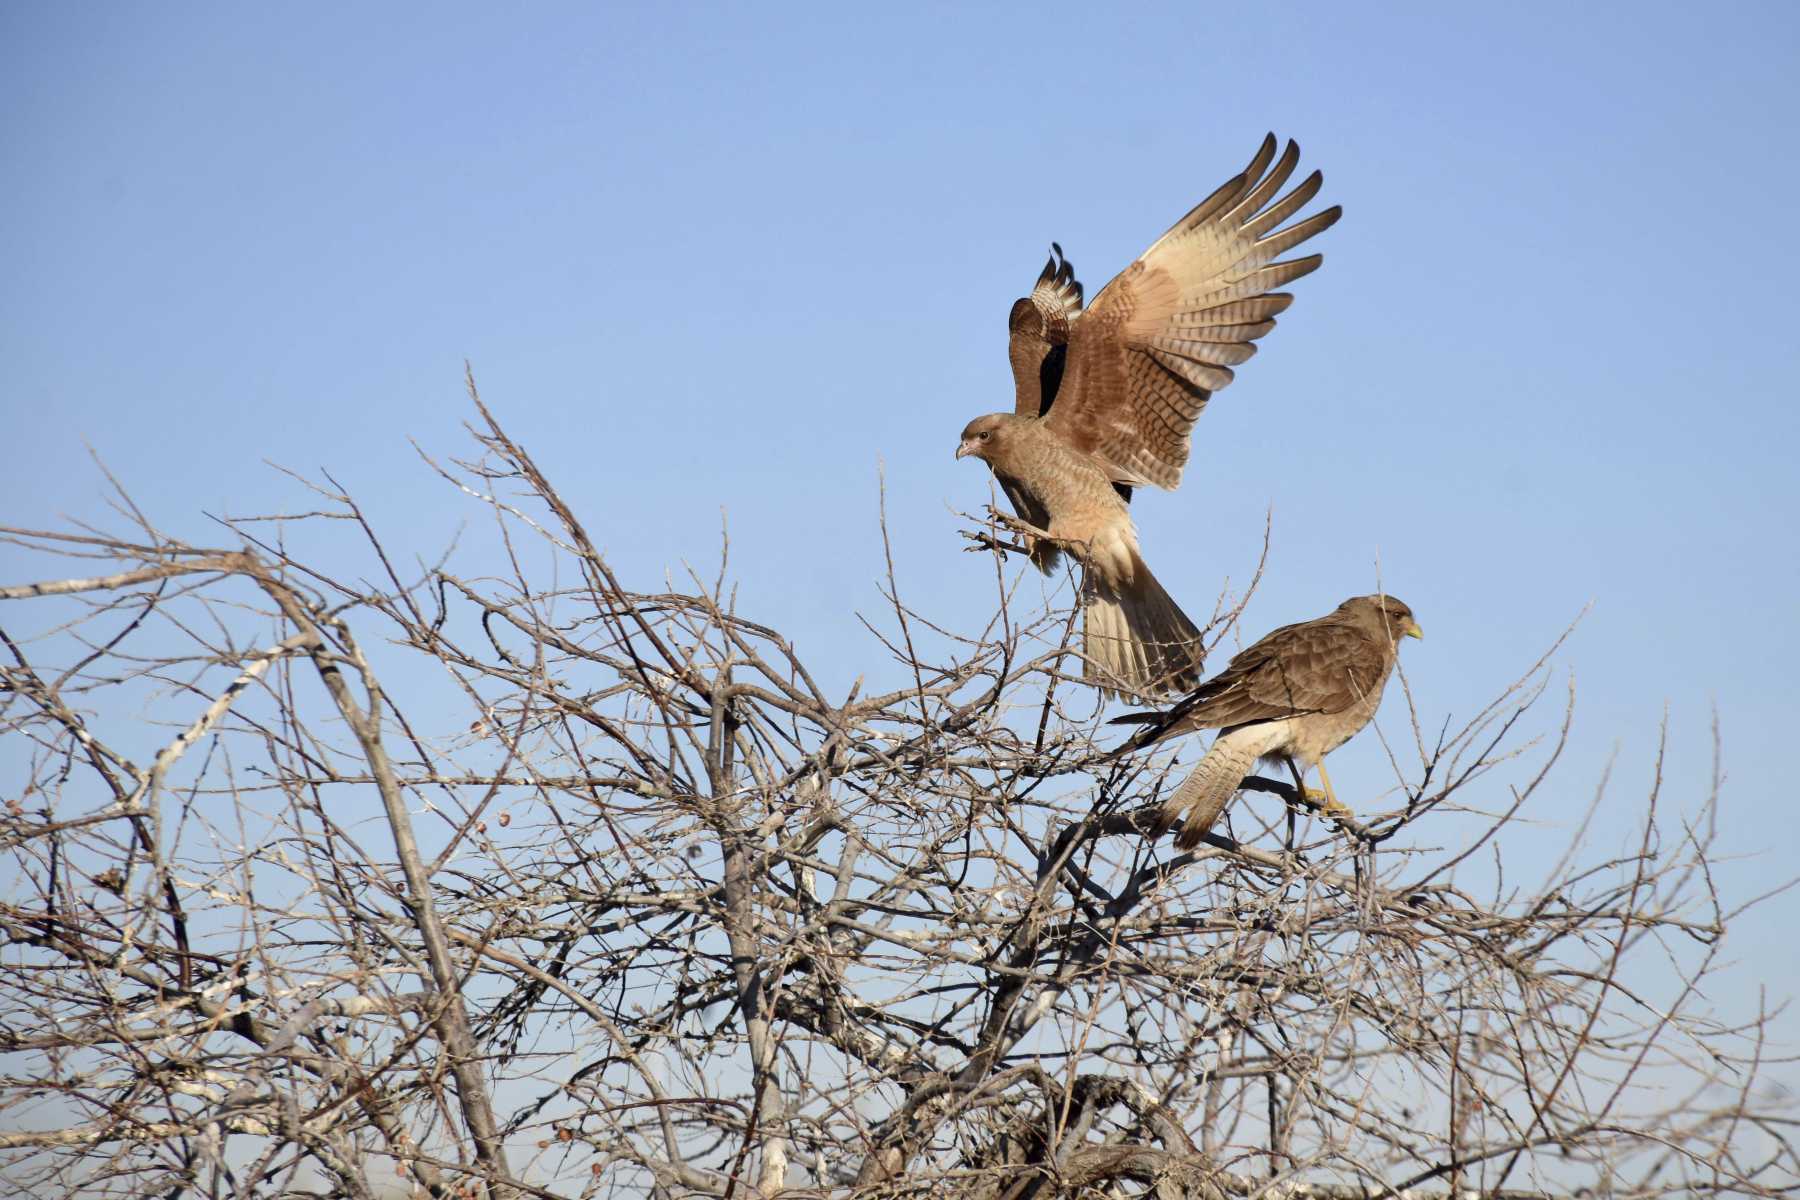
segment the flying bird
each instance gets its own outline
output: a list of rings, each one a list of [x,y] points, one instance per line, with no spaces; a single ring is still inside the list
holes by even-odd
[[[1158,698],[1194,687],[1202,657],[1199,630],[1156,581],[1142,557],[1128,507],[1133,487],[1176,488],[1188,460],[1191,428],[1213,392],[1227,386],[1294,297],[1276,289],[1318,268],[1320,254],[1280,261],[1278,256],[1332,225],[1342,212],[1335,206],[1283,227],[1321,188],[1317,170],[1280,196],[1299,160],[1298,146],[1290,141],[1278,161],[1271,133],[1246,168],[1194,208],[1083,307],[1083,288],[1057,245],[1030,295],[1015,302],[1008,320],[1016,409],[975,418],[964,428],[955,457],[974,456],[988,463],[1020,518],[1033,529],[1026,541],[1032,561],[1048,574],[1067,548],[1082,562],[1086,676],[1108,693]]]
[[[1322,759],[1363,729],[1372,719],[1397,658],[1399,638],[1424,636],[1408,605],[1391,596],[1378,594],[1351,598],[1325,617],[1278,628],[1235,656],[1226,669],[1165,713],[1132,714],[1114,721],[1152,723],[1116,752],[1123,755],[1183,733],[1212,728],[1222,730],[1200,763],[1166,800],[1161,811],[1162,828],[1181,823],[1176,846],[1190,850],[1206,833],[1259,758],[1286,762],[1299,782],[1314,765],[1319,770],[1327,812],[1349,813],[1335,796]]]

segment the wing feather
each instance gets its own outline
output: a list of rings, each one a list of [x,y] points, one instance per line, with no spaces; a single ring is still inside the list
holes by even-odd
[[[1169,323],[1169,328],[1185,329],[1191,326],[1228,326],[1228,323],[1252,322],[1273,327],[1273,318],[1288,308],[1293,300],[1293,294],[1278,292],[1250,299],[1218,304],[1208,308],[1177,313]]]
[[[1243,228],[1248,235],[1259,239],[1281,224],[1315,197],[1323,185],[1323,173],[1316,170],[1284,197],[1263,211],[1252,221],[1246,222]]]
[[[1186,380],[1194,386],[1212,391],[1218,390],[1229,384],[1234,375],[1227,365],[1209,363],[1206,359],[1152,347],[1149,351],[1149,357],[1166,370]],[[1186,423],[1191,425],[1191,419],[1186,419]]]
[[[1330,209],[1313,215],[1305,220],[1274,233],[1269,234],[1256,241],[1254,253],[1241,260],[1238,264],[1240,268],[1248,263],[1262,264],[1272,261],[1281,254],[1334,224],[1342,210]]]
[[[1198,311],[1218,304],[1256,296],[1271,288],[1276,288],[1311,273],[1322,263],[1322,255],[1314,254],[1306,257],[1270,264],[1243,276],[1219,281],[1209,291],[1192,293],[1192,301],[1184,305],[1183,312]]]
[[[1315,270],[1323,259],[1317,254],[1284,261],[1279,256],[1334,224],[1342,212],[1334,207],[1284,225],[1319,193],[1323,176],[1316,170],[1283,195],[1299,163],[1300,149],[1290,140],[1277,160],[1277,140],[1267,135],[1246,169],[1214,190],[1105,287],[1067,328],[1066,361],[1054,396],[1033,399],[1020,382],[1019,412],[1033,401],[1049,428],[1078,450],[1101,455],[1117,480],[1177,487],[1189,455],[1192,427],[1213,392],[1233,382],[1233,369],[1249,359],[1293,297],[1276,289]]]
[[[1016,301],[1009,316],[1009,355],[1015,379],[1015,412],[1035,417],[1047,411],[1056,398],[1064,371],[1070,325],[1082,310],[1082,287],[1059,245],[1052,243],[1051,254],[1030,295]]]
[[[1208,340],[1191,337],[1158,336],[1147,343],[1153,350],[1181,358],[1218,366],[1235,366],[1247,360],[1255,354],[1256,346],[1251,342],[1236,340]]]
[[[1244,223],[1249,217],[1258,212],[1274,198],[1292,174],[1299,161],[1299,148],[1296,142],[1289,140],[1279,162],[1248,191],[1228,216],[1237,219],[1239,224]],[[1273,146],[1273,134],[1265,138],[1265,149]],[[1257,178],[1247,171],[1248,178]]]
[[[1151,344],[1161,346],[1164,341],[1229,342],[1252,341],[1261,337],[1273,329],[1275,324],[1272,320],[1239,324],[1218,324],[1196,320],[1191,324],[1177,325],[1172,321],[1169,327],[1172,332],[1168,337],[1154,340]],[[1216,310],[1200,310],[1206,314],[1212,314]],[[1190,314],[1196,318],[1201,314]]]
[[[1352,621],[1336,614],[1276,629],[1234,657],[1226,668],[1164,714],[1156,725],[1131,740],[1135,748],[1182,733],[1211,728],[1225,729],[1252,722],[1348,710],[1384,679],[1388,656],[1375,636]]]

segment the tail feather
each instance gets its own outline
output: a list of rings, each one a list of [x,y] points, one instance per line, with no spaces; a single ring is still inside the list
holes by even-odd
[[[1199,630],[1165,591],[1133,547],[1130,552],[1130,577],[1110,586],[1090,570],[1088,581],[1089,595],[1084,614],[1084,638],[1087,660],[1086,677],[1108,694],[1155,699],[1196,687],[1203,655]]]
[[[1213,825],[1254,765],[1262,747],[1254,742],[1235,736],[1235,731],[1220,736],[1188,777],[1166,798],[1160,813],[1160,826],[1165,829],[1180,823],[1180,828],[1175,839],[1177,847],[1183,850],[1193,849]]]

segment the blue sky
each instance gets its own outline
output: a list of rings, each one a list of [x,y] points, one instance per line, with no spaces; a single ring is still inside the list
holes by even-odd
[[[559,483],[628,580],[714,563],[723,512],[744,611],[789,631],[821,674],[846,686],[873,658],[852,611],[878,608],[877,472],[885,470],[895,550],[909,597],[949,624],[976,628],[992,608],[990,566],[961,552],[953,512],[987,500],[986,473],[950,456],[966,419],[1010,403],[1003,320],[1058,239],[1092,292],[1242,162],[1266,129],[1297,138],[1345,214],[1281,326],[1202,418],[1184,488],[1136,506],[1147,555],[1172,593],[1203,609],[1226,576],[1243,579],[1273,511],[1273,558],[1246,632],[1319,614],[1382,578],[1417,610],[1429,638],[1406,653],[1427,722],[1474,712],[1591,602],[1592,610],[1559,662],[1581,695],[1561,792],[1535,814],[1553,832],[1576,817],[1615,752],[1611,840],[1625,838],[1667,705],[1672,805],[1691,805],[1710,770],[1712,706],[1725,739],[1727,894],[1742,899],[1791,876],[1799,849],[1788,751],[1800,709],[1797,256],[1783,223],[1800,185],[1792,147],[1800,106],[1800,10],[1792,6],[1138,6],[631,7],[9,6],[0,11],[0,242],[6,521],[31,526],[106,517],[88,444],[172,533],[218,541],[205,513],[304,512],[315,499],[264,461],[331,473],[364,501],[390,541],[430,556],[479,515],[418,463],[408,438],[439,457],[464,453],[463,360],[502,419]],[[1788,897],[1745,921],[1738,958],[1791,932],[1800,904]],[[1378,750],[1352,745],[1332,776],[1348,795],[1362,763],[1380,790]],[[1800,987],[1792,958],[1740,975]]]

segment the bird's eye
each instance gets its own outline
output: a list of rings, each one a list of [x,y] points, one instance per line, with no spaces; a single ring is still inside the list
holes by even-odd
[[[978,435],[980,440],[984,441],[989,440],[991,434],[987,431],[983,431]]]

